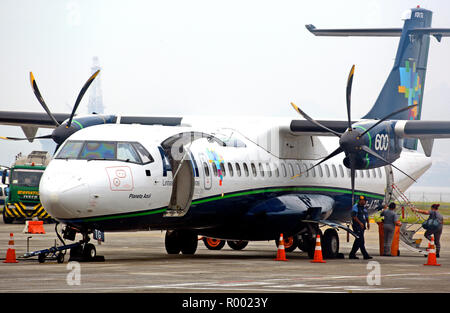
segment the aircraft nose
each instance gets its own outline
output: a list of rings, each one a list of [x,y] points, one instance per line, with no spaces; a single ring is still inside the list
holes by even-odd
[[[43,175],[40,185],[40,196],[42,204],[48,213],[55,218],[68,219],[81,216],[85,214],[88,206],[89,196],[89,186],[81,178],[72,176],[67,176],[62,173],[50,173]]]

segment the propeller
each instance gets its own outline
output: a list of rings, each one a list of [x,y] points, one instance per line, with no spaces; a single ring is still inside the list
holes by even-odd
[[[77,109],[84,95],[89,87],[93,81],[97,76],[101,70],[97,70],[94,74],[92,74],[83,86],[78,95],[67,124],[65,125],[60,124],[50,110],[46,104],[40,92],[38,87],[34,76],[32,72],[30,72],[30,80],[31,86],[36,97],[39,102],[55,125],[56,127],[51,134],[46,135],[27,138],[7,137],[0,137],[0,139],[19,141],[22,140],[47,139],[52,139],[59,145],[76,130],[74,129],[70,129],[71,125]]]
[[[346,103],[348,127],[344,133],[337,132],[325,126],[308,115],[297,106],[291,102],[292,107],[307,120],[319,127],[336,136],[339,137],[339,147],[313,166],[307,169],[308,172],[322,163],[343,152],[345,153],[344,165],[350,169],[351,175],[352,205],[354,203],[355,183],[356,170],[358,166],[358,155],[363,151],[380,160],[386,165],[390,165],[398,170],[412,180],[417,181],[367,146],[362,139],[364,135],[377,126],[388,119],[397,114],[417,106],[416,104],[402,108],[385,116],[370,127],[362,132],[357,128],[352,127],[353,125],[351,121],[351,94],[355,65],[353,65],[348,75],[346,91]]]

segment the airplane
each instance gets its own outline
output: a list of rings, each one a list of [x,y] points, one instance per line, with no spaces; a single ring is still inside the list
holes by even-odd
[[[41,96],[34,78],[30,76],[34,92],[47,114],[0,111],[0,124],[17,125],[24,129],[27,138],[3,137],[10,140],[53,139],[58,145],[55,155],[43,174],[40,184],[41,202],[52,217],[65,225],[62,238],[74,241],[77,233],[82,235],[83,246],[71,249],[71,256],[82,256],[89,260],[96,256],[95,246],[89,242],[91,234],[102,237],[103,232],[150,230],[166,231],[165,246],[168,254],[195,254],[199,236],[227,240],[238,250],[252,240],[275,240],[281,233],[296,240],[295,245],[312,255],[317,234],[321,234],[323,254],[327,258],[339,257],[339,237],[337,231],[342,229],[356,236],[349,227],[351,209],[356,197],[365,196],[369,214],[376,212],[389,200],[392,182],[404,191],[430,168],[433,142],[435,138],[450,138],[450,121],[421,121],[421,113],[430,36],[439,40],[450,35],[450,28],[431,28],[432,11],[418,7],[408,10],[403,16],[404,28],[374,29],[318,29],[311,25],[305,27],[316,36],[399,36],[400,40],[394,65],[374,105],[364,117],[355,121],[351,119],[351,91],[355,70],[353,65],[347,80],[347,120],[315,120],[292,102],[292,108],[304,119],[235,117],[231,118],[181,117],[135,117],[112,115],[75,116],[78,99],[71,114],[52,114]],[[52,134],[33,138],[37,127],[55,128]],[[91,76],[80,92],[81,97],[95,77]],[[424,154],[417,152],[418,140],[423,148]],[[328,226],[322,235],[321,226]]]

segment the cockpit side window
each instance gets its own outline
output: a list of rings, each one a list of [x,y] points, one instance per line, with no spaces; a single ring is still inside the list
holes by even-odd
[[[139,156],[133,147],[130,143],[118,143],[117,146],[117,160],[122,161],[137,163],[141,163],[141,160]]]
[[[140,160],[141,158],[143,164],[154,162],[154,160],[150,153],[139,143],[135,142],[134,141],[133,145],[140,157]]]
[[[77,158],[83,146],[84,142],[80,141],[68,141],[63,147],[59,153],[58,154],[57,158],[66,159],[72,159]]]

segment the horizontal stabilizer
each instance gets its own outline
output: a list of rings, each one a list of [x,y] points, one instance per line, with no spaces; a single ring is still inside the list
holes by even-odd
[[[317,29],[314,25],[310,24],[305,26],[308,30],[316,36],[366,36],[397,37],[401,36],[402,32],[402,28],[369,28],[347,29]]]
[[[401,37],[403,28],[365,28],[343,29],[318,29],[313,25],[310,24],[305,26],[308,30],[316,36],[352,36],[375,37]],[[439,42],[442,37],[450,37],[450,28],[439,28],[423,27],[421,28],[416,28],[406,30],[410,34],[414,33],[420,35],[431,35],[435,37]]]

